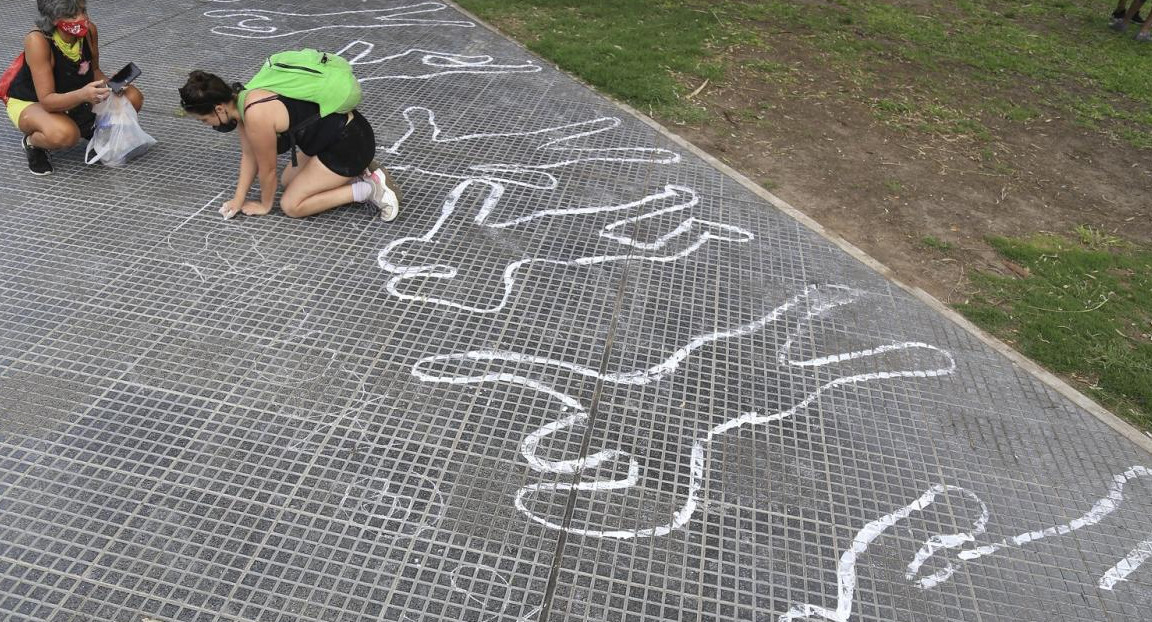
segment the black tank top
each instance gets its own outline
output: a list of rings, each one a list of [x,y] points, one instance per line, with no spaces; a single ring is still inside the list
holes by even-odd
[[[85,86],[93,81],[95,75],[91,60],[92,54],[89,39],[85,37],[81,46],[81,60],[77,62],[70,59],[62,52],[49,35],[37,30],[42,35],[46,38],[53,55],[53,73],[55,81],[55,92],[60,94],[72,92]],[[26,61],[10,85],[9,96],[21,100],[35,102],[39,102],[30,68]]]
[[[295,139],[296,146],[307,155],[314,156],[326,150],[338,140],[348,120],[348,113],[334,113],[318,119],[319,104],[278,95],[274,98],[263,99],[248,103],[246,108],[274,99],[278,100],[286,107],[289,117],[289,130],[278,135],[278,153],[284,153],[291,149],[287,134],[291,133]]]

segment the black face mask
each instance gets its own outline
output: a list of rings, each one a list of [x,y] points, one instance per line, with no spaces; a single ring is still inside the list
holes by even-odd
[[[229,133],[236,129],[239,120],[231,119],[226,122],[222,121],[217,126],[213,126],[213,129],[222,133]],[[219,122],[220,118],[219,113],[214,111]]]

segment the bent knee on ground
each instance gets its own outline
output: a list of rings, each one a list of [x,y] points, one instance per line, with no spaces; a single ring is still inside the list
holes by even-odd
[[[299,198],[289,195],[281,197],[280,204],[281,209],[285,215],[294,218],[299,218],[307,215],[302,208],[304,200],[303,198]]]

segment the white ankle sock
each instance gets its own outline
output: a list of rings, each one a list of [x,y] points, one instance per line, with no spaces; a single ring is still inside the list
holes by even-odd
[[[363,202],[371,196],[373,189],[372,184],[366,181],[357,181],[352,183],[353,197],[353,202]]]

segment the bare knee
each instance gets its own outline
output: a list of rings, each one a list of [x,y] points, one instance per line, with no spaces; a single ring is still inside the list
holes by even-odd
[[[46,127],[40,129],[42,147],[49,150],[66,149],[74,146],[80,141],[80,135],[78,127],[74,123],[68,122],[60,122],[51,124]]]
[[[144,102],[144,96],[140,90],[133,86],[129,86],[125,88],[124,93],[133,107],[138,112],[141,110]]]
[[[286,195],[281,197],[280,204],[281,209],[285,215],[294,218],[299,218],[307,215],[302,208],[303,200],[291,195]]]

